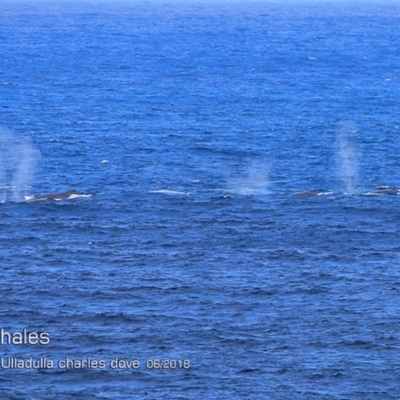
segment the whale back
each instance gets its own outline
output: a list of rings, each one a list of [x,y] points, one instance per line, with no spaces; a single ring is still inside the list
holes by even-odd
[[[64,192],[59,192],[49,193],[37,196],[29,200],[32,201],[55,201],[58,199],[66,199],[70,197],[71,195],[76,194],[78,193],[76,189],[72,189]]]

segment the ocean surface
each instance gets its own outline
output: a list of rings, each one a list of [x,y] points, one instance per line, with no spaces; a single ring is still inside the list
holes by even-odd
[[[0,264],[1,268],[0,349],[0,397],[5,400],[136,399],[398,400],[400,396],[400,199],[395,188],[400,187],[400,2],[192,2],[165,1],[97,2],[6,1],[0,3]],[[42,194],[76,189],[79,195],[57,201],[29,201]]]

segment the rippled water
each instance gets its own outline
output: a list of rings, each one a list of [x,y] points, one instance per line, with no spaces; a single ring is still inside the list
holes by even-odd
[[[6,399],[157,399],[358,399],[399,399],[399,222],[398,209],[400,197],[379,192],[385,187],[399,187],[399,84],[400,54],[397,36],[400,8],[394,3],[379,4],[309,3],[186,3],[149,2],[105,3],[48,3],[15,1],[0,4],[1,65],[0,200],[1,329],[3,333],[49,333],[50,344],[0,344],[0,395]],[[28,202],[24,197],[73,189],[92,196],[60,201]],[[31,360],[53,366],[7,368],[11,360]],[[314,196],[294,195],[318,188]],[[157,360],[174,360],[157,369]],[[128,368],[133,359],[140,362],[139,368]],[[76,364],[63,368],[67,358]],[[113,369],[114,359],[125,360]]]

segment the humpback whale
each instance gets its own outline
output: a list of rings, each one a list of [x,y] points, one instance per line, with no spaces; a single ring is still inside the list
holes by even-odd
[[[374,192],[377,194],[395,195],[400,194],[400,190],[398,188],[382,187],[383,188],[379,188]]]
[[[313,189],[303,192],[298,192],[291,195],[291,196],[300,197],[307,197],[323,195],[329,195],[334,193],[332,192],[319,189]]]
[[[381,187],[377,187],[375,191],[366,193],[362,193],[362,195],[369,196],[391,195],[400,195],[400,189],[393,187],[383,186],[379,186]]]
[[[66,200],[68,199],[77,197],[79,195],[77,191],[78,190],[73,189],[72,190],[61,192],[50,193],[37,196],[29,197],[25,199],[30,202],[45,201],[53,201]]]
[[[358,193],[364,196],[371,196],[392,195],[400,195],[400,188],[385,186],[378,186],[372,191],[365,193]],[[327,191],[320,189],[311,189],[307,191],[292,193],[291,196],[298,197],[306,197],[326,195],[331,195],[335,193],[331,191]]]

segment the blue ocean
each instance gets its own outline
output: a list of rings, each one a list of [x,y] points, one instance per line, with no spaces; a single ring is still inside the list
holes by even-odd
[[[0,5],[0,255],[1,277],[0,340],[0,397],[6,400],[177,399],[316,400],[398,400],[400,396],[400,195],[400,41],[400,2],[293,1],[77,1],[3,0]]]

